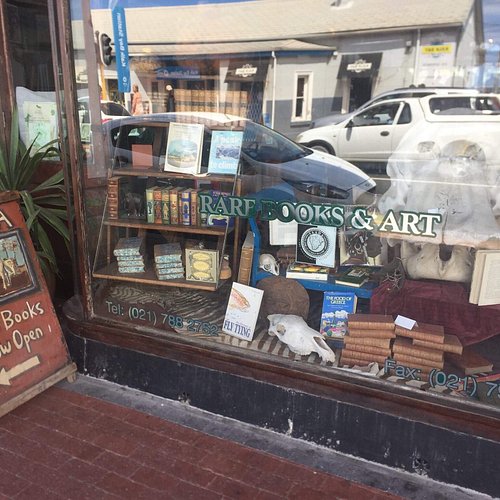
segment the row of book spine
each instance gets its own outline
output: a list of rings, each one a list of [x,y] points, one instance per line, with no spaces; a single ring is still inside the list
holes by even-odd
[[[108,179],[107,198],[108,196],[107,203],[108,217],[111,219],[117,219],[119,216],[119,177],[111,177]]]
[[[223,112],[240,116],[246,117],[248,108],[248,93],[245,91],[227,91],[224,96],[224,100],[220,99],[218,91],[212,90],[205,90],[175,89],[174,94],[176,102],[176,111],[180,112],[189,111]]]
[[[187,225],[195,226],[206,225],[207,221],[206,214],[200,214],[198,210],[198,193],[202,190],[191,188],[168,188],[155,186],[150,188],[146,189],[146,198],[147,222],[151,223],[169,225]]]

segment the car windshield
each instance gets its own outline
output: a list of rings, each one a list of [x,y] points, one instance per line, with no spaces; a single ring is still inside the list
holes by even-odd
[[[304,157],[312,153],[310,150],[290,140],[273,130],[250,121],[244,121],[244,131],[242,147],[242,152],[254,160],[265,163],[283,163],[293,161]]]

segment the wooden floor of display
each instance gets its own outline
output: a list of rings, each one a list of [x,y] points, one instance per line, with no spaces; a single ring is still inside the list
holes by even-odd
[[[186,318],[196,318],[222,327],[231,286],[227,284],[215,292],[170,288],[167,293],[164,289],[144,289],[124,284],[111,284],[106,287],[106,297],[135,305],[147,306],[153,304],[171,314]],[[176,329],[176,332],[187,337],[197,337],[203,340],[286,358],[292,361],[298,361],[326,368],[339,367],[340,352],[338,349],[335,363],[323,361],[315,352],[305,357],[294,353],[282,342],[275,336],[269,335],[267,329],[267,320],[262,319],[258,321],[253,340],[247,341],[222,333],[216,336],[193,334],[184,329]],[[445,387],[431,387],[427,381],[410,381],[397,376],[384,374],[382,366],[378,365],[378,371],[371,362],[368,366],[347,369],[373,376],[395,383],[414,387],[422,390],[447,394],[462,395],[455,391],[451,391]],[[309,318],[319,318],[321,313],[321,302],[311,300]],[[346,368],[340,363],[342,370]]]

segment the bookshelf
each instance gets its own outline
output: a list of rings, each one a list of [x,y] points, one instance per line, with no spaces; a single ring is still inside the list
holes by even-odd
[[[234,240],[231,251],[232,259],[232,278],[236,280],[239,264],[239,257],[240,247],[239,243],[240,225],[240,219],[235,217],[233,226],[202,225],[198,223],[189,225],[181,224],[169,224],[148,222],[145,218],[128,216],[126,212],[121,205],[120,195],[117,193],[111,209],[109,190],[102,224],[99,248],[104,254],[104,258],[96,258],[93,274],[95,278],[171,287],[191,288],[212,291],[217,289],[224,281],[219,279],[217,283],[206,283],[182,279],[160,280],[156,278],[152,263],[146,264],[146,272],[125,274],[118,272],[118,266],[113,254],[113,250],[120,237],[145,236],[152,231],[160,233],[175,233],[178,238],[192,238],[207,236],[215,242],[215,247],[222,262],[228,234],[234,233]],[[145,186],[150,186],[159,180],[166,181],[174,185],[180,181],[185,185],[196,187],[202,182],[204,187],[214,185],[230,185],[235,195],[240,197],[241,191],[241,180],[233,175],[211,174],[194,175],[172,172],[127,167],[113,169],[111,173],[112,178],[119,183],[119,179],[140,178]]]

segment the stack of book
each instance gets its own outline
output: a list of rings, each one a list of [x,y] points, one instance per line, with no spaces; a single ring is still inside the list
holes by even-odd
[[[155,270],[158,280],[167,280],[184,278],[184,266],[182,260],[182,250],[179,243],[171,243],[167,244],[154,245],[154,256]]]
[[[140,273],[145,272],[145,265],[143,251],[144,253],[144,239],[141,237],[132,237],[128,238],[120,238],[113,252],[114,256],[117,258],[118,266],[118,272],[123,274]]]
[[[420,369],[422,373],[427,373],[434,369],[444,369],[444,353],[446,349],[449,352],[461,352],[462,346],[459,340],[456,336],[448,335],[444,335],[444,329],[441,325],[437,325],[422,323],[418,323],[411,330],[400,326],[396,326],[395,331],[397,337],[393,346],[393,358],[400,364],[410,367]]]
[[[348,319],[348,334],[344,338],[344,348],[341,355],[340,366],[366,365],[372,362],[384,364],[386,358],[391,355],[391,339],[395,338],[395,326],[393,318],[389,315],[369,314],[349,314]]]
[[[198,192],[201,190],[190,188],[186,189],[177,187],[166,187],[154,186],[146,190],[147,222],[156,224],[171,225],[200,225],[198,209]]]

